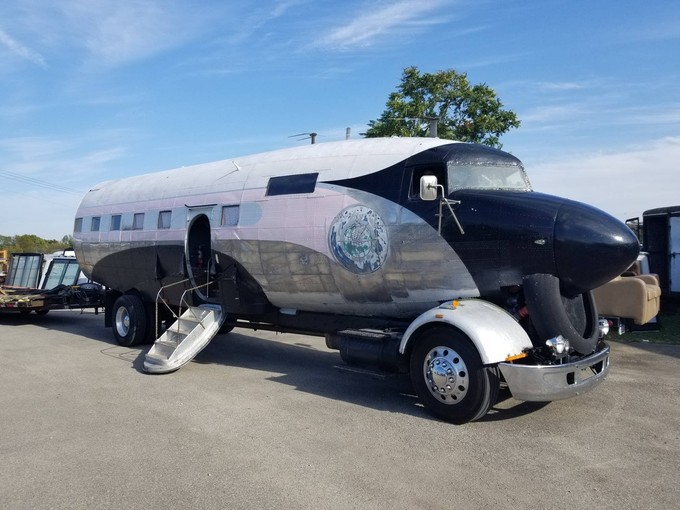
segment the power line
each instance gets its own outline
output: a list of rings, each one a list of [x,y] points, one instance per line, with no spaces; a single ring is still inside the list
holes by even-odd
[[[69,193],[79,195],[83,195],[82,191],[77,190],[45,181],[43,180],[21,175],[10,171],[0,169],[0,177],[4,177],[13,180],[52,190],[65,193]]]

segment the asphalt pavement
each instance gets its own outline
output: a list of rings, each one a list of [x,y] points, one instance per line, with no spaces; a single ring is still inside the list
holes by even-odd
[[[442,422],[428,415],[414,396],[406,377],[381,378],[339,370],[339,353],[327,349],[322,338],[241,330],[215,338],[195,360],[173,374],[149,375],[141,371],[145,348],[117,347],[109,330],[103,327],[103,316],[92,312],[54,311],[45,316],[0,315],[0,509],[253,509],[412,509],[538,508],[677,509],[680,493],[680,346],[613,343],[610,375],[597,389],[576,398],[547,404],[521,403],[506,395],[482,421],[459,426]],[[643,333],[639,339],[653,339],[653,333]]]

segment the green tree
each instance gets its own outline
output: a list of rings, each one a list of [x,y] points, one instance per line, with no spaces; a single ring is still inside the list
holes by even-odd
[[[17,235],[15,241],[15,251],[24,252],[46,253],[48,248],[48,242],[38,236],[31,234],[27,234],[25,235]]]
[[[433,73],[420,73],[416,66],[404,69],[401,82],[396,91],[389,95],[385,110],[379,119],[369,121],[369,129],[361,135],[368,137],[399,136],[429,136],[430,120],[436,120],[438,125],[437,133],[439,137],[467,142],[478,143],[500,148],[499,137],[510,129],[519,127],[520,122],[513,111],[504,109],[494,90],[484,84],[471,85],[465,73],[459,73],[452,69]]]
[[[71,248],[73,244],[73,239],[69,234],[62,237],[61,241],[53,239],[46,240],[36,235],[30,234],[24,234],[26,235],[8,236],[0,235],[0,249],[5,249],[12,253],[30,252],[31,253],[51,253]]]

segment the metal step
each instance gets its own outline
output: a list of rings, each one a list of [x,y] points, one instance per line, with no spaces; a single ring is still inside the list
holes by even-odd
[[[167,373],[177,370],[190,361],[209,343],[219,330],[224,320],[225,316],[220,307],[202,305],[198,307],[189,307],[175,323],[168,328],[154,344],[146,355],[144,363],[144,370],[150,373]]]

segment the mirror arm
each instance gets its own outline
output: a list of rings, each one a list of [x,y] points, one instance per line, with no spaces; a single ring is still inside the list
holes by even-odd
[[[450,200],[445,198],[444,190],[443,185],[431,186],[433,185],[428,185],[428,188],[441,188],[442,192],[442,196],[440,199],[439,210],[438,231],[441,236],[442,225],[443,211],[443,205],[446,204],[462,236],[465,234],[464,230],[455,213],[450,204],[456,205],[462,202],[458,200]]]

